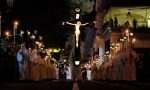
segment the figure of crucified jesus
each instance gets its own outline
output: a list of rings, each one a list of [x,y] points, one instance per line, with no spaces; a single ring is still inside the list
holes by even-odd
[[[75,26],[75,30],[76,42],[76,47],[78,47],[78,44],[80,32],[80,26],[84,26],[90,23],[86,23],[82,24],[81,23],[80,21],[77,21],[77,23],[73,23],[65,22],[70,25],[74,25]]]

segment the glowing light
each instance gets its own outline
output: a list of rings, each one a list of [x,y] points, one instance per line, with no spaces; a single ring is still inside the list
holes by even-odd
[[[64,59],[64,62],[66,62],[66,59]]]
[[[33,35],[31,35],[31,39],[35,39],[35,36]]]
[[[24,31],[21,31],[21,35],[24,34]]]
[[[135,42],[137,40],[134,38],[133,37],[132,42]]]
[[[9,36],[9,32],[6,32],[6,36]]]
[[[49,49],[49,52],[52,52],[52,49]]]
[[[90,64],[90,61],[89,62]]]
[[[108,51],[105,53],[108,54],[110,52]]]
[[[124,41],[124,39],[120,39],[120,41]]]
[[[75,65],[79,65],[80,63],[80,61],[75,61]]]
[[[50,56],[46,56],[44,60],[47,60],[49,57]]]
[[[39,45],[39,49],[42,45],[42,43],[37,44]]]
[[[130,33],[130,36],[133,36],[133,33]]]
[[[76,19],[79,19],[80,15],[81,14],[76,14]]]
[[[17,20],[16,22],[15,20],[14,25],[17,26],[18,24]]]
[[[127,28],[125,32],[127,33],[125,34],[129,33],[129,31]]]
[[[56,49],[54,49],[53,52],[57,53],[61,50]]]
[[[31,32],[27,31],[28,35],[30,35],[30,33]]]
[[[110,58],[113,56],[110,54],[109,57]]]
[[[126,39],[126,37],[123,38]]]
[[[117,43],[117,47],[118,46],[121,44]]]
[[[62,25],[65,25],[65,22],[62,22]]]
[[[39,44],[39,42],[34,42],[37,44]]]

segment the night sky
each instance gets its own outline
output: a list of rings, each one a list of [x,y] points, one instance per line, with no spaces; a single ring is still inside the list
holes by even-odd
[[[28,30],[32,32],[35,30],[36,30],[38,31],[38,35],[42,35],[44,39],[44,42],[47,47],[63,47],[66,37],[65,31],[66,32],[61,24],[62,21],[66,19],[68,19],[69,15],[67,7],[65,0],[59,0],[59,3],[57,0],[53,0],[53,2],[50,0],[14,0],[14,4],[12,8],[9,12],[7,12],[7,8],[5,0],[3,0],[2,17],[3,15],[2,28],[3,30],[7,30],[8,28],[11,32],[13,28],[12,25],[12,24],[14,20],[18,20],[19,21],[19,25],[18,30]]]

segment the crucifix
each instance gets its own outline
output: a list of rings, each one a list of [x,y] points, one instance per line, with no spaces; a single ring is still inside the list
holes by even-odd
[[[76,47],[78,47],[79,38],[80,32],[80,26],[84,26],[90,23],[85,23],[83,24],[79,21],[76,22],[78,23],[75,23],[65,22],[70,25],[74,25],[75,26],[75,30],[76,42]]]

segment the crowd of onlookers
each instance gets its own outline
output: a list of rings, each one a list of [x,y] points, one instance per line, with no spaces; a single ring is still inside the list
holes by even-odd
[[[0,47],[0,78],[1,82],[3,80],[19,80],[19,67],[16,57],[15,52],[12,46],[10,45],[6,45],[6,48],[5,48],[1,46]]]

